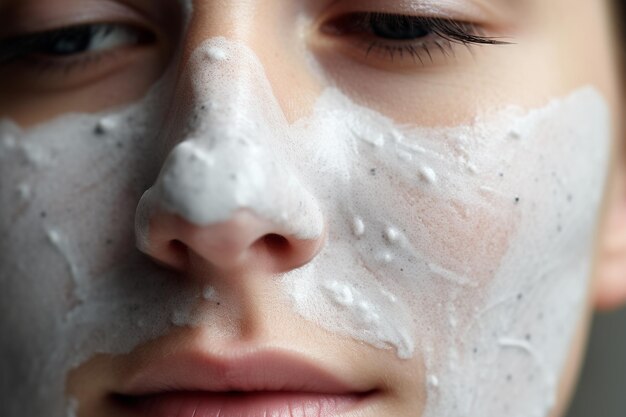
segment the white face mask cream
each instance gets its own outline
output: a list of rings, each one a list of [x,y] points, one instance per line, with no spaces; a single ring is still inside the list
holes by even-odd
[[[135,220],[138,247],[149,251],[153,213],[165,210],[201,227],[227,221],[237,210],[247,210],[276,225],[276,231],[306,240],[328,233],[322,251],[307,265],[279,276],[287,302],[302,316],[327,329],[383,349],[394,349],[399,361],[420,356],[426,370],[423,383],[427,388],[426,417],[490,416],[547,416],[553,404],[557,381],[584,304],[592,255],[592,245],[607,169],[611,135],[608,107],[594,88],[583,88],[538,110],[501,109],[461,127],[425,128],[399,125],[386,116],[359,105],[334,87],[323,90],[310,116],[288,124],[256,55],[240,42],[217,38],[206,41],[192,56],[173,106],[178,111],[167,116],[166,128],[157,135],[154,122],[164,116],[156,105],[170,92],[168,77],[140,104],[106,116],[71,115],[25,132],[9,122],[0,124],[0,194],[1,220],[0,273],[6,289],[0,296],[0,329],[14,336],[0,347],[7,374],[0,391],[7,415],[64,415],[62,383],[67,371],[99,353],[121,354],[167,331],[173,325],[204,326],[212,317],[193,315],[195,305],[220,296],[211,289],[184,285],[128,247]],[[38,391],[42,401],[25,401]],[[160,152],[169,154],[160,167]],[[18,388],[7,382],[25,380]]]

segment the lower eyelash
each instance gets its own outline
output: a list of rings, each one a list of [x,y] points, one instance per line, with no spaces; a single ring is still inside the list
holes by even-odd
[[[62,65],[79,62],[83,58],[99,58],[102,54],[115,52],[120,47],[141,45],[154,42],[154,35],[146,31],[120,24],[88,24],[88,25],[69,27],[41,33],[29,34],[6,40],[0,40],[0,65],[9,64],[16,61],[26,61],[33,64],[39,61]],[[63,53],[55,53],[47,54],[46,50],[65,36],[77,36],[76,31],[82,31],[78,34],[85,37],[85,31],[90,31],[86,35],[89,41],[86,46],[91,50]],[[100,50],[92,44],[98,40],[104,43],[106,47]],[[109,45],[105,44],[108,39]]]
[[[445,57],[453,57],[457,54],[452,45],[454,42],[443,39],[428,42],[429,44],[424,43],[420,45],[418,44],[406,44],[394,45],[379,41],[372,41],[368,43],[365,54],[367,59],[373,51],[378,51],[392,61],[399,55],[400,59],[404,59],[406,56],[410,56],[414,62],[418,61],[424,65],[427,61],[434,62],[433,53],[434,55],[433,47]],[[471,45],[465,44],[466,47],[469,51]]]
[[[21,62],[28,63],[28,68],[36,72],[42,73],[55,72],[62,73],[62,75],[67,75],[75,71],[83,69],[89,66],[96,65],[103,59],[115,59],[116,55],[116,51],[108,51],[103,53],[87,54],[77,57],[62,59],[53,59],[26,57],[20,59]]]

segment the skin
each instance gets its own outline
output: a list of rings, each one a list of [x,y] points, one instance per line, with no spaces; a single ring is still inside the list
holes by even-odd
[[[609,309],[619,307],[626,299],[626,188],[622,156],[622,100],[608,3],[591,0],[528,0],[510,3],[496,0],[466,0],[458,4],[473,4],[483,11],[456,18],[477,22],[489,36],[506,36],[512,45],[474,47],[470,52],[457,45],[453,58],[434,53],[433,61],[389,60],[382,50],[365,57],[365,49],[356,41],[325,35],[320,26],[340,11],[352,11],[358,2],[345,2],[295,0],[286,4],[279,0],[197,1],[187,34],[180,40],[180,28],[171,17],[177,9],[169,3],[144,0],[76,0],[0,1],[0,37],[31,31],[76,24],[76,15],[58,16],[58,10],[89,10],[93,21],[129,22],[156,33],[157,42],[140,48],[124,48],[111,59],[103,57],[99,65],[86,65],[62,75],[62,71],[29,71],[13,66],[0,66],[0,114],[28,127],[72,111],[96,112],[134,102],[159,78],[179,41],[183,48],[177,71],[181,74],[190,55],[205,39],[222,36],[242,41],[257,53],[287,120],[294,121],[309,114],[322,86],[318,70],[312,70],[308,55],[313,53],[325,77],[338,85],[357,102],[372,107],[399,122],[425,126],[452,126],[466,122],[494,108],[515,104],[528,108],[544,105],[550,98],[562,96],[581,86],[590,84],[603,94],[612,112],[614,123],[614,159],[598,235],[595,272],[589,289],[587,307],[560,383],[559,400],[552,417],[562,415],[575,381],[593,308]],[[235,323],[223,319],[199,329],[179,329],[122,357],[99,356],[73,371],[68,379],[67,392],[80,401],[80,417],[123,415],[106,395],[115,391],[130,372],[153,358],[192,344],[218,349],[248,344],[286,346],[297,350],[309,346],[320,362],[343,364],[339,372],[378,390],[377,397],[364,415],[415,416],[424,406],[423,372],[417,359],[408,366],[389,353],[328,333],[287,311],[275,312],[268,300],[277,295],[271,283],[272,270],[262,265],[291,264],[282,252],[258,246],[253,262],[225,269],[211,277],[228,301],[237,304],[241,318]],[[192,261],[181,268],[184,274],[196,280],[212,269],[214,254],[193,243],[212,231],[192,226],[179,228],[181,239],[193,253]],[[402,13],[401,2],[386,1],[359,3],[376,7],[386,4],[389,12]],[[152,257],[159,264],[171,264],[173,253],[153,252]],[[234,222],[222,226],[238,237],[250,231]],[[313,257],[321,240],[298,252],[304,259]],[[256,242],[255,236],[246,236],[240,240]]]

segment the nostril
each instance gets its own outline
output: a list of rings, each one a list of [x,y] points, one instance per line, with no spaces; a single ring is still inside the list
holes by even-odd
[[[259,243],[265,246],[268,251],[275,254],[284,254],[290,250],[290,244],[288,240],[283,236],[276,234],[268,234],[260,239]]]
[[[251,248],[259,258],[264,260],[274,272],[281,273],[302,266],[314,257],[319,247],[316,240],[310,240],[292,239],[280,234],[266,234],[260,238],[253,244]]]
[[[179,240],[173,240],[169,242],[169,251],[173,253],[176,257],[180,259],[184,259],[187,258],[188,254],[188,248],[186,244]]]

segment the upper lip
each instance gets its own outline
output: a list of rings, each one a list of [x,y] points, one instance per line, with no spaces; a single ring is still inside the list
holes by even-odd
[[[273,392],[280,391],[343,395],[366,392],[344,381],[312,360],[294,353],[278,351],[265,351],[235,356],[222,356],[203,353],[190,353],[168,356],[150,363],[130,378],[122,394],[128,396],[140,396],[171,392],[257,392],[262,391]]]

